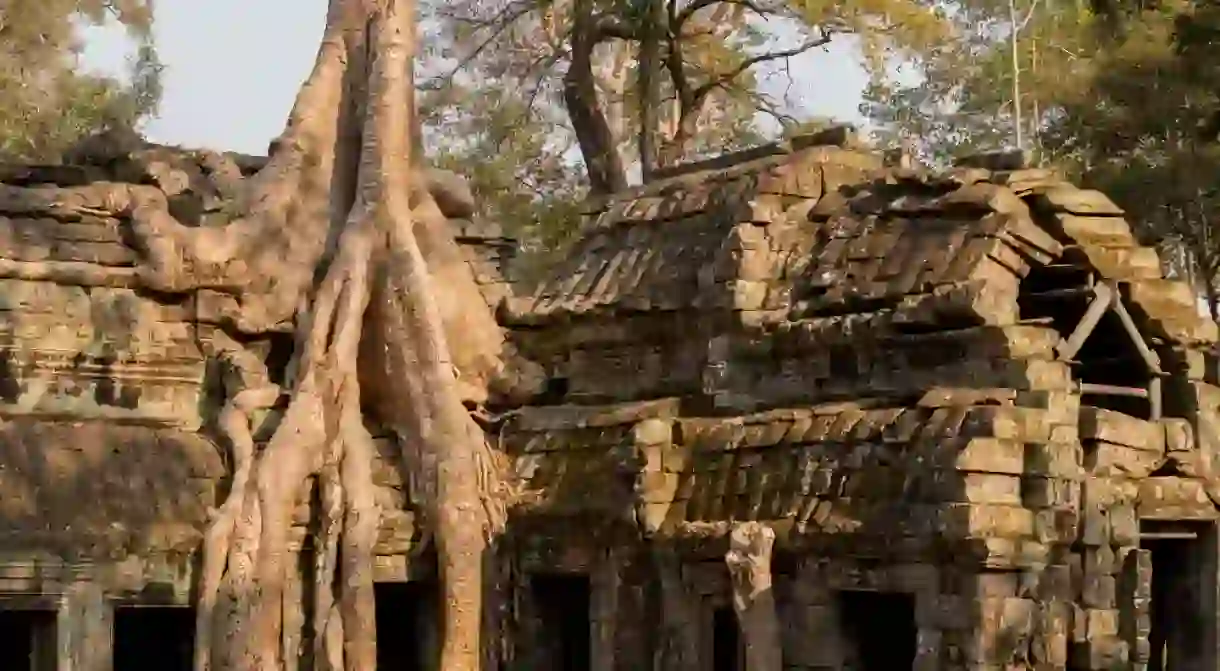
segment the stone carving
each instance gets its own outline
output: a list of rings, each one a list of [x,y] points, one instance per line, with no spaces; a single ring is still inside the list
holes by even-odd
[[[1214,548],[1220,485],[1215,464],[1220,434],[1220,384],[1215,359],[1216,325],[1200,315],[1190,286],[1163,278],[1155,251],[1137,243],[1120,209],[1102,194],[1075,188],[1049,170],[1025,168],[1021,156],[975,157],[944,173],[891,165],[861,149],[843,130],[669,171],[654,185],[595,204],[580,244],[539,286],[508,286],[499,270],[513,243],[478,220],[459,180],[439,173],[431,180],[460,252],[513,349],[543,372],[544,386],[510,380],[488,390],[483,426],[515,477],[495,580],[503,594],[492,655],[549,669],[582,658],[594,669],[700,671],[735,644],[747,669],[1147,669],[1170,656],[1186,668],[1215,668],[1217,564]],[[172,585],[171,604],[190,605],[202,570],[192,560],[246,461],[267,441],[280,418],[287,332],[248,337],[233,332],[231,296],[205,288],[166,295],[140,285],[129,216],[71,200],[90,184],[132,182],[161,192],[178,219],[201,228],[223,221],[234,184],[260,161],[148,146],[66,166],[0,170],[0,302],[0,520],[4,534],[0,594],[75,594],[83,583],[122,598],[143,599],[150,585]],[[434,584],[435,569],[426,508],[395,441],[374,427],[377,582]],[[316,655],[309,637],[328,624],[291,593],[285,596],[285,654]],[[302,491],[289,548],[307,557],[327,533],[324,516]],[[550,574],[588,576],[586,601],[540,593]],[[564,624],[585,618],[589,649],[553,644]],[[217,428],[244,422],[249,440],[230,446]],[[110,651],[92,635],[74,654],[96,660]],[[1172,573],[1195,588],[1164,592],[1158,577]],[[64,618],[93,614],[64,597]],[[856,623],[856,603],[869,604],[873,624]],[[725,612],[741,621],[737,633],[720,626]],[[1164,615],[1166,593],[1181,614]]]

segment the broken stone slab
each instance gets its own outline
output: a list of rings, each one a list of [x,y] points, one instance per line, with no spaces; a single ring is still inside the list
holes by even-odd
[[[1074,187],[1065,185],[1055,187],[1035,193],[1031,198],[1037,208],[1053,212],[1090,216],[1106,216],[1121,217],[1126,213],[1107,196],[1099,191],[1078,189]]]
[[[1092,477],[1118,477],[1134,479],[1146,478],[1160,467],[1164,461],[1163,453],[1138,449],[1106,442],[1096,442],[1085,450],[1084,468]]]
[[[428,188],[442,213],[448,218],[470,218],[477,212],[477,205],[467,180],[456,173],[452,171],[436,168],[428,168],[425,173]]]
[[[84,186],[105,179],[105,173],[96,167],[75,165],[27,165],[7,163],[0,163],[0,183],[17,186],[54,185],[62,187]]]
[[[1122,281],[1157,280],[1162,278],[1161,262],[1156,250],[1148,247],[1112,246],[1100,246],[1092,244],[1082,244],[1068,250],[1073,254],[1079,254],[1085,257],[1089,263],[1103,278]]]
[[[1220,338],[1216,323],[1200,314],[1197,295],[1188,283],[1166,279],[1147,279],[1122,283],[1125,302],[1137,320],[1142,318],[1149,328],[1150,335],[1184,345],[1200,345],[1214,343]]]
[[[1029,152],[1022,150],[1011,149],[986,152],[963,156],[954,161],[955,167],[975,167],[995,171],[1013,171],[1028,168],[1031,162],[1031,156]]]
[[[1219,517],[1216,507],[1208,493],[1205,482],[1197,479],[1168,476],[1158,476],[1144,479],[1139,483],[1138,506],[1140,519],[1200,519],[1211,520]]]
[[[1107,409],[1090,406],[1080,407],[1079,422],[1081,439],[1096,440],[1130,447],[1139,450],[1162,454],[1165,450],[1165,435],[1163,426],[1156,422],[1142,420],[1127,414]]]
[[[1056,212],[1047,224],[1051,224],[1051,232],[1071,240],[1079,244],[1086,244],[1108,246],[1133,246],[1137,244],[1129,223],[1121,216],[1097,216],[1077,215],[1064,212]]]

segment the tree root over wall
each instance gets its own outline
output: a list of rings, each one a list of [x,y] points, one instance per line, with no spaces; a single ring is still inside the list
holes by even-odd
[[[747,522],[734,527],[729,538],[730,546],[725,558],[732,586],[732,602],[740,627],[745,650],[745,666],[748,671],[781,671],[783,667],[781,631],[776,608],[771,566],[775,535],[773,529],[756,522]]]
[[[298,95],[287,126],[265,168],[243,184],[238,216],[224,227],[186,227],[170,216],[164,193],[152,187],[109,184],[19,197],[54,199],[39,205],[79,212],[126,213],[145,259],[138,276],[147,288],[170,293],[207,288],[232,295],[231,326],[242,333],[261,333],[294,323],[297,336],[284,390],[272,384],[261,361],[221,334],[209,346],[226,367],[226,401],[219,423],[233,453],[234,485],[205,532],[195,669],[280,671],[298,665],[285,628],[284,603],[301,592],[295,558],[289,547],[292,513],[308,480],[318,479],[323,516],[315,550],[314,664],[319,670],[374,671],[376,658],[372,567],[379,518],[371,475],[373,448],[361,409],[371,409],[378,422],[395,433],[437,551],[442,592],[443,641],[439,668],[457,671],[480,669],[484,553],[505,522],[505,470],[466,408],[486,400],[488,382],[501,374],[504,340],[439,210],[410,166],[411,85],[409,80],[415,25],[413,0],[331,0],[324,35],[313,71]],[[252,437],[254,414],[285,401],[287,405],[269,443],[259,451]]]

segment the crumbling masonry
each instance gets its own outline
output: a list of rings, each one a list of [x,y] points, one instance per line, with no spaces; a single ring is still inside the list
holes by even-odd
[[[500,407],[486,425],[520,479],[500,554],[505,599],[496,620],[499,668],[531,670],[798,671],[1207,670],[1220,669],[1220,383],[1215,359],[1216,325],[1200,315],[1190,286],[1164,278],[1155,251],[1137,244],[1121,210],[1102,194],[1067,185],[1050,171],[978,161],[941,174],[891,166],[829,133],[674,170],[653,186],[602,203],[572,254],[538,287],[508,286],[499,269],[514,245],[489,226],[473,223],[466,203],[441,200],[486,294],[520,352],[546,370],[546,390],[520,407]],[[190,669],[196,556],[207,515],[227,486],[227,456],[214,431],[225,296],[204,290],[172,299],[135,289],[137,259],[122,219],[60,212],[53,193],[102,179],[160,186],[179,220],[203,227],[225,219],[227,202],[195,153],[150,146],[135,155],[93,157],[74,166],[5,169],[3,190],[39,190],[42,205],[0,215],[0,669],[113,671]],[[377,550],[379,669],[432,670],[437,632],[432,561],[392,448],[376,466],[382,532]],[[240,343],[281,373],[288,334]],[[288,594],[284,606],[298,645],[310,636],[304,595]],[[315,513],[307,503],[298,509],[297,549],[307,556]]]

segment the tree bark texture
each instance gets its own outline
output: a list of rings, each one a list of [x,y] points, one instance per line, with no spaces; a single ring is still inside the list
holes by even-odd
[[[627,186],[626,172],[611,128],[602,109],[597,93],[593,65],[594,50],[601,38],[598,32],[593,0],[574,0],[572,10],[571,54],[569,65],[563,79],[564,101],[586,164],[592,195],[606,195],[625,190]]]
[[[740,625],[744,644],[747,671],[782,671],[782,641],[772,584],[771,563],[775,535],[772,529],[756,522],[748,522],[736,526],[730,534],[730,547],[725,558],[731,581],[733,606]]]
[[[284,613],[301,589],[298,558],[289,545],[293,511],[313,481],[319,489],[322,516],[314,545],[314,668],[338,671],[374,671],[376,660],[372,568],[379,517],[371,472],[374,449],[362,410],[370,409],[379,425],[395,433],[412,485],[412,495],[435,542],[442,590],[443,637],[439,669],[465,671],[481,668],[485,551],[504,525],[508,489],[503,466],[467,410],[486,400],[488,384],[503,370],[504,339],[420,171],[413,169],[411,64],[415,29],[415,0],[331,0],[316,63],[265,168],[239,185],[238,215],[225,226],[188,227],[171,217],[164,193],[155,187],[104,183],[45,196],[47,207],[128,217],[143,258],[137,274],[147,288],[172,294],[208,288],[234,296],[224,332],[218,329],[207,345],[224,370],[226,400],[217,424],[232,453],[232,486],[205,533],[197,625],[195,670],[285,671],[295,667],[300,623]],[[263,361],[226,333],[253,334],[294,327],[295,348],[283,387],[273,384]],[[268,445],[255,445],[256,419],[272,408],[283,408]]]

